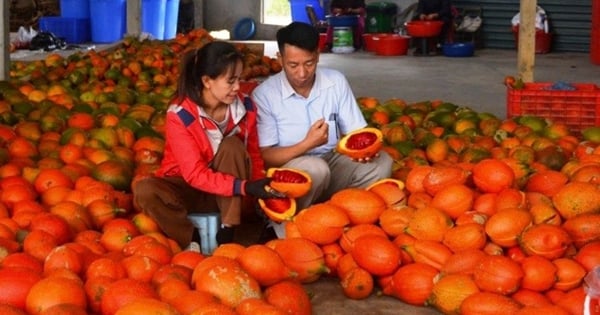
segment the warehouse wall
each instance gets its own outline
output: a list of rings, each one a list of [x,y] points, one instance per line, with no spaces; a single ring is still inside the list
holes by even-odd
[[[591,0],[538,0],[537,3],[545,9],[551,22],[551,28],[554,34],[552,51],[566,51],[585,52],[589,51],[591,20]],[[255,39],[260,40],[271,40],[275,38],[275,33],[280,26],[260,24],[261,16],[261,0],[194,0],[203,2],[203,15],[204,27],[210,30],[216,30],[225,29],[231,32],[239,19],[246,17],[252,17],[257,23],[257,31]],[[514,49],[515,42],[511,30],[511,19],[519,10],[519,0],[452,0],[456,6],[479,5],[483,8],[483,46],[490,48]],[[386,0],[397,4],[399,12],[417,0]],[[366,0],[366,3],[379,2],[383,0]]]
[[[265,25],[260,23],[261,19],[261,0],[196,0],[196,6],[201,5],[203,10],[203,14],[202,19],[204,27],[209,30],[226,30],[233,32],[236,22],[245,17],[252,17],[257,23],[257,31],[254,39],[259,40],[274,40],[276,31],[281,27],[277,25]],[[391,2],[397,4],[399,12],[417,0],[388,0],[384,2]],[[381,0],[366,0],[366,3],[381,2]]]
[[[552,51],[589,52],[591,21],[591,1],[587,0],[538,0],[537,4],[545,10],[550,22],[550,29],[553,34]],[[515,41],[511,29],[511,21],[513,17],[520,9],[520,0],[452,0],[456,6],[463,6],[476,5],[481,6],[483,19],[483,37],[484,47],[492,48],[515,49]]]

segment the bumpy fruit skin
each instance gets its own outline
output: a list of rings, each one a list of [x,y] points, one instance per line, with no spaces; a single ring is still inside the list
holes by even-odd
[[[274,189],[282,193],[291,198],[298,198],[303,196],[310,191],[312,185],[312,181],[309,174],[301,170],[289,168],[269,168],[267,171],[266,176],[273,179],[272,180],[269,185]]]
[[[380,151],[383,146],[383,134],[379,129],[371,127],[367,127],[353,131],[341,138],[337,145],[336,150],[340,153],[348,156],[353,159],[362,159],[372,157],[376,155]]]
[[[287,197],[289,198],[281,198],[259,199],[258,200],[259,205],[267,217],[273,221],[278,223],[284,221],[292,219],[296,212],[296,203],[295,199]]]

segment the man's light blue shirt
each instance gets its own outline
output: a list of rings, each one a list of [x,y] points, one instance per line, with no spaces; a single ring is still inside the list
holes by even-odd
[[[306,98],[296,93],[287,80],[283,71],[270,77],[258,86],[253,93],[253,97],[258,109],[258,134],[260,147],[279,146],[291,146],[303,140],[311,126],[319,119],[323,118],[329,126],[329,132],[328,143],[309,151],[308,154],[319,155],[330,152],[336,145],[341,136],[355,130],[366,126],[366,121],[358,105],[348,82],[342,73],[336,70],[318,67],[314,84],[309,96]]]

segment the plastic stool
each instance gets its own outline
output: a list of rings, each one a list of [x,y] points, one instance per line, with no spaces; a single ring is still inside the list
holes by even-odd
[[[213,212],[215,213],[196,213],[188,215],[188,218],[192,223],[198,230],[200,235],[200,244],[202,253],[206,255],[211,255],[218,246],[216,239],[216,235],[220,225],[220,213]]]

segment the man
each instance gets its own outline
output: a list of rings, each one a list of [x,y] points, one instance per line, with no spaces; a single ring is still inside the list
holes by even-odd
[[[347,80],[339,71],[317,66],[319,59],[318,43],[319,33],[313,26],[299,22],[294,22],[277,32],[278,56],[284,70],[268,78],[254,90],[253,96],[258,108],[258,124],[259,144],[266,167],[282,167],[299,169],[308,173],[313,181],[310,193],[296,200],[299,211],[313,204],[328,200],[333,193],[348,187],[365,187],[382,178],[391,177],[392,158],[382,150],[375,156],[360,160],[355,160],[335,152],[334,148],[342,136],[367,125]],[[272,224],[278,237],[284,237],[284,225]]]

